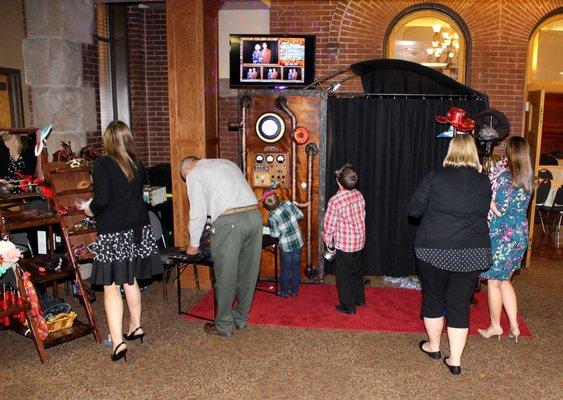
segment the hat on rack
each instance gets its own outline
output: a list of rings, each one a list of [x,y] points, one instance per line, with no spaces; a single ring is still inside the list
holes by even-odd
[[[504,113],[494,108],[489,108],[473,116],[474,119],[478,128],[478,136],[481,141],[500,141],[509,135],[510,129],[510,124],[508,119]]]
[[[450,124],[459,131],[464,132],[470,131],[474,129],[475,125],[475,121],[467,117],[466,111],[459,108],[451,107],[445,116],[439,115],[436,116],[436,121],[443,124]]]

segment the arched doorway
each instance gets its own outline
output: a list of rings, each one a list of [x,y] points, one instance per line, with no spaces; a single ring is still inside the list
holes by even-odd
[[[385,47],[386,57],[405,60],[415,62],[434,69],[464,84],[467,82],[467,59],[469,40],[469,33],[463,21],[455,12],[443,6],[431,4],[424,4],[407,8],[394,19],[388,28],[385,40]]]
[[[528,55],[526,73],[526,107],[524,135],[530,144],[532,152],[532,160],[539,185],[549,185],[549,190],[539,190],[533,198],[529,213],[530,236],[530,249],[527,258],[562,258],[563,251],[560,247],[560,227],[550,222],[559,220],[551,218],[557,190],[563,186],[563,119],[563,58],[563,8],[559,8],[542,19],[531,34],[528,47]],[[549,176],[548,182],[538,178],[542,170],[542,176]],[[547,175],[543,170],[549,171]]]

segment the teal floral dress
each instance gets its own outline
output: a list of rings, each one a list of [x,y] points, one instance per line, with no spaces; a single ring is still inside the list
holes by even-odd
[[[526,214],[531,195],[521,188],[513,188],[509,171],[503,164],[499,163],[496,176],[493,177],[493,191],[497,191],[492,195],[496,205],[502,216],[491,215],[489,233],[491,241],[491,249],[493,256],[493,263],[490,269],[481,274],[481,278],[500,280],[509,280],[514,271],[520,268],[522,259],[528,245],[528,223]]]

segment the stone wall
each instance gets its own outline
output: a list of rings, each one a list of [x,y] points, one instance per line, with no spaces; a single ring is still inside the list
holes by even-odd
[[[86,144],[87,132],[96,131],[96,97],[94,87],[83,86],[83,57],[82,48],[83,44],[92,44],[92,27],[94,11],[92,0],[25,0],[26,36],[23,43],[23,51],[25,66],[25,80],[31,91],[32,117],[34,125],[39,126],[46,123],[53,123],[53,131],[48,142],[48,149],[50,154],[60,148],[59,141],[70,141],[74,150],[77,151]]]

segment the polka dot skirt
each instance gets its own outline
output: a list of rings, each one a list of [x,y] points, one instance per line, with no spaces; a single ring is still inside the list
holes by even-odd
[[[120,284],[127,283],[132,284],[135,279],[149,279],[153,276],[162,273],[162,264],[155,238],[149,224],[142,228],[137,237],[133,229],[109,234],[99,234],[95,244],[89,247],[95,254],[93,263],[92,280],[93,284],[108,285],[113,283]]]
[[[492,255],[489,248],[446,249],[424,248],[416,248],[416,257],[438,268],[453,272],[467,272],[485,270],[489,268],[492,263]]]

